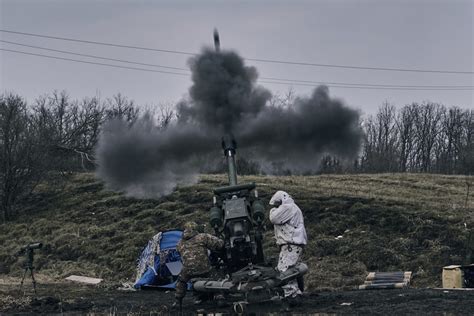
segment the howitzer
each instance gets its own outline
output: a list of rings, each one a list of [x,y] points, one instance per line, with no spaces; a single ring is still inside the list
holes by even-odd
[[[220,280],[206,279],[191,279],[194,291],[201,292],[227,294],[233,297],[240,296],[244,301],[234,302],[234,313],[244,313],[246,303],[267,300],[282,291],[280,287],[291,281],[301,277],[309,270],[303,262],[291,267],[284,272],[278,271],[266,263],[262,246],[265,214],[265,206],[259,198],[255,183],[238,184],[235,158],[237,145],[233,136],[229,134],[222,137],[222,147],[227,163],[229,185],[214,189],[213,205],[210,210],[210,223],[216,235],[224,239],[224,252],[219,256],[222,260],[218,262],[218,267],[226,271],[226,277]],[[220,41],[218,31],[214,30],[214,41],[216,52],[220,53]]]
[[[303,262],[291,267],[281,273],[266,263],[262,246],[265,214],[265,206],[259,198],[255,183],[237,184],[237,174],[235,162],[235,157],[237,145],[234,139],[230,134],[222,138],[222,146],[227,162],[229,185],[220,187],[214,189],[213,205],[210,210],[210,222],[217,236],[223,238],[225,244],[223,253],[221,257],[223,263],[218,267],[223,269],[226,274],[226,278],[217,280],[209,279],[192,279],[193,289],[198,292],[228,294],[235,298],[235,295],[243,297],[244,301],[234,302],[234,309],[236,304],[244,303],[241,307],[250,302],[264,301],[280,293],[281,287],[291,281],[301,277],[309,270]]]
[[[262,244],[262,235],[265,212],[263,204],[259,198],[255,183],[241,184],[237,184],[237,175],[235,163],[236,143],[234,139],[230,134],[222,138],[222,146],[227,162],[229,182],[228,186],[219,187],[214,189],[214,193],[213,206],[210,210],[210,222],[216,234],[225,240],[225,253],[222,259],[224,260],[227,272],[234,272],[250,264],[262,264],[265,262]]]

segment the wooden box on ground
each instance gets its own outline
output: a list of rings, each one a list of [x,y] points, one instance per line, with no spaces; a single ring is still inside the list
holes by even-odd
[[[473,281],[474,264],[470,265],[463,266],[459,265],[455,265],[445,266],[442,273],[442,284],[443,288],[459,288],[472,287]]]

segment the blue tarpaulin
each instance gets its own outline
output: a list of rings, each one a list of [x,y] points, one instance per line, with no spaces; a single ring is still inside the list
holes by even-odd
[[[134,285],[137,289],[145,287],[164,288],[175,288],[177,278],[182,267],[181,258],[176,248],[176,247],[182,236],[182,231],[178,230],[170,230],[157,235],[151,240],[142,252],[138,261],[139,269],[142,265],[142,271],[141,275]],[[149,265],[149,262],[153,262],[153,267]],[[154,255],[154,259],[150,257]]]

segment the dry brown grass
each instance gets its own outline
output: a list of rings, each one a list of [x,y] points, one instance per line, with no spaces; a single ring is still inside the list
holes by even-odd
[[[309,239],[304,260],[311,266],[306,279],[309,289],[350,287],[361,283],[367,271],[409,270],[416,273],[414,281],[415,286],[436,286],[440,284],[441,266],[464,262],[467,251],[466,242],[469,230],[474,224],[474,199],[470,198],[466,205],[466,180],[473,182],[473,177],[417,174],[285,176],[246,176],[238,178],[240,182],[256,181],[261,198],[267,201],[275,190],[283,189],[291,193],[304,212]],[[82,274],[119,282],[133,278],[135,259],[147,240],[159,230],[177,228],[190,218],[203,224],[207,222],[213,187],[224,185],[228,178],[224,175],[203,175],[200,182],[193,186],[180,188],[168,196],[157,199],[137,200],[104,190],[102,184],[90,174],[76,174],[61,186],[41,186],[28,201],[24,201],[22,215],[17,220],[0,226],[0,272],[15,276],[21,276],[21,258],[12,256],[21,246],[35,240],[42,241],[46,247],[36,256],[36,265],[42,274],[57,280],[71,274]],[[276,256],[278,251],[272,241],[272,230],[265,232],[265,248],[268,256]],[[335,240],[340,234],[344,238]]]

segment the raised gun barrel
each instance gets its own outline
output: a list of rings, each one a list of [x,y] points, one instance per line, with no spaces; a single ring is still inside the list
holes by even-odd
[[[243,184],[237,184],[237,174],[236,170],[235,157],[237,145],[233,136],[230,133],[222,138],[222,147],[227,161],[229,185],[214,189],[214,204],[210,210],[210,222],[215,231],[216,235],[221,236],[225,242],[225,252],[224,259],[228,271],[235,271],[246,266],[250,263],[264,263],[264,256],[262,246],[262,237],[264,214],[265,210],[263,204],[259,199],[255,183]]]
[[[237,145],[235,140],[233,136],[229,134],[223,137],[222,138],[222,147],[224,151],[224,154],[227,160],[228,170],[229,186],[233,186],[237,185],[237,175],[235,161],[235,157]]]

